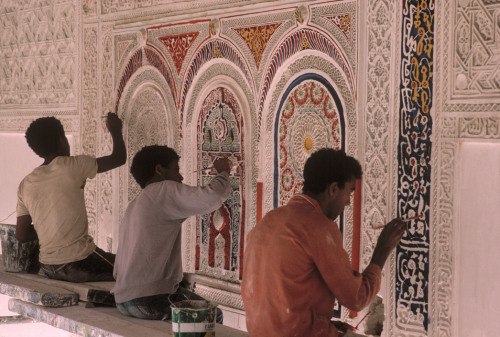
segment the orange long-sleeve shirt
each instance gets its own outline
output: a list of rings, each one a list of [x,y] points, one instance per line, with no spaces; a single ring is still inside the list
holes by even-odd
[[[242,295],[246,312],[247,330],[252,337],[296,336],[301,337],[338,337],[337,331],[330,322],[335,299],[341,304],[349,309],[359,311],[371,302],[380,288],[381,270],[379,266],[370,263],[362,274],[353,270],[348,255],[343,247],[341,234],[336,223],[326,217],[315,200],[305,195],[301,194],[293,197],[287,205],[271,211],[264,217],[248,235],[243,266]]]

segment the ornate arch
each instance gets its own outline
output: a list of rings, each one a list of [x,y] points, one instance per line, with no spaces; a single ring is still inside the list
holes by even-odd
[[[286,204],[290,197],[302,190],[302,173],[305,162],[309,155],[321,147],[327,146],[339,149],[345,148],[345,131],[344,110],[337,92],[325,78],[317,74],[307,73],[296,78],[287,88],[282,96],[276,114],[274,126],[274,190],[273,207],[278,207]]]
[[[123,132],[127,147],[128,164],[120,168],[120,215],[122,215],[130,199],[138,193],[140,189],[131,175],[129,170],[133,156],[143,146],[155,144],[167,145],[177,150],[179,146],[178,135],[178,121],[174,102],[170,93],[165,90],[168,86],[162,74],[155,68],[151,66],[143,66],[127,81],[127,85],[124,89],[118,109],[118,114],[123,120]]]
[[[335,62],[346,78],[347,84],[352,96],[356,98],[356,88],[355,77],[352,68],[342,50],[335,41],[321,32],[308,28],[301,28],[293,32],[283,39],[281,43],[277,46],[269,59],[266,69],[267,69],[263,76],[263,82],[260,89],[260,99],[258,107],[258,119],[260,123],[267,96],[270,91],[273,81],[280,69],[286,62],[297,54],[305,50],[309,53],[313,50],[325,55]]]
[[[241,71],[244,74],[243,81],[250,87],[249,83],[252,83],[252,74],[246,60],[242,54],[227,41],[220,39],[212,39],[203,44],[195,54],[186,69],[183,82],[182,90],[180,94],[180,100],[179,104],[181,115],[180,119],[182,124],[183,115],[187,96],[197,74],[202,66],[211,60],[216,59],[224,59],[228,61]]]
[[[277,117],[281,108],[280,104],[285,97],[286,90],[291,88],[293,82],[301,78],[317,78],[331,86],[338,97],[337,105],[341,106],[343,110],[343,146],[349,155],[356,155],[357,151],[357,117],[355,109],[355,102],[343,72],[333,63],[326,59],[321,53],[293,58],[284,64],[282,68],[287,70],[281,73],[278,81],[271,86],[268,99],[264,109],[265,114],[263,117],[265,126],[262,132],[263,147],[267,149],[275,149],[275,136]],[[275,207],[274,206],[275,152],[273,151],[263,151],[263,156],[262,160],[265,168],[261,173],[264,188],[263,193],[263,214]]]

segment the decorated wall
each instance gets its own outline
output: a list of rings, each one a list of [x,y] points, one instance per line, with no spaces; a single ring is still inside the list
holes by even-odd
[[[463,192],[456,187],[463,175],[461,143],[500,143],[498,43],[500,4],[492,0],[453,0],[436,3],[432,0],[304,1],[241,1],[231,0],[183,1],[160,0],[134,1],[67,0],[2,2],[0,13],[0,135],[1,147],[17,142],[33,118],[54,115],[61,120],[71,140],[72,152],[100,156],[111,152],[111,140],[101,117],[108,111],[116,112],[124,122],[124,135],[128,151],[127,165],[87,181],[85,192],[91,234],[101,248],[116,252],[120,220],[129,201],[141,191],[129,172],[132,156],[145,145],[158,144],[172,146],[181,156],[180,164],[185,184],[204,185],[216,174],[210,166],[216,157],[227,157],[235,164],[231,173],[232,194],[216,212],[188,219],[183,226],[183,269],[196,275],[198,293],[219,303],[226,312],[227,323],[244,329],[244,308],[240,294],[246,235],[266,212],[287,202],[290,197],[301,190],[303,163],[314,150],[325,146],[342,149],[360,160],[364,173],[357,196],[338,220],[354,268],[364,268],[369,262],[379,232],[376,228],[395,216],[419,218],[408,223],[408,231],[386,266],[381,294],[384,304],[384,336],[460,336],[460,329],[473,329],[477,326],[461,324],[465,312],[457,309],[461,294],[452,289],[462,283],[463,273],[457,272],[457,242],[464,243],[452,233],[466,216],[457,213]],[[365,313],[354,314],[337,305],[334,316],[355,324]],[[24,173],[5,160],[1,174],[20,181]],[[10,197],[4,197],[6,216],[15,205],[15,187],[8,185]],[[19,158],[28,167],[36,165],[26,146]],[[499,156],[497,146],[488,146],[481,150],[489,157]],[[491,165],[493,181],[500,173]]]

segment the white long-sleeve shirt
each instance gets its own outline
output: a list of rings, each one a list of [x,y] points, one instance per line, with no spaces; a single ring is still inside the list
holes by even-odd
[[[142,191],[128,206],[121,224],[118,247],[114,269],[115,285],[111,292],[114,294],[116,303],[122,303],[140,297],[174,293],[183,277],[181,253],[181,229],[182,223],[187,217],[209,213],[219,208],[231,193],[231,188],[228,173],[222,172],[213,179],[207,186],[199,187],[189,186],[175,181],[167,180],[147,185]]]

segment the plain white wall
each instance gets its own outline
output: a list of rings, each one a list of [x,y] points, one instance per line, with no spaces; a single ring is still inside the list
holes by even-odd
[[[39,166],[44,161],[34,153],[29,147],[25,139],[24,134],[4,133],[0,133],[0,199],[0,223],[15,224],[16,222],[17,189],[21,180],[37,166]]]
[[[459,144],[459,169],[457,189],[459,203],[457,204],[458,224],[454,229],[455,243],[455,278],[456,282],[455,295],[456,320],[454,325],[459,330],[453,335],[459,337],[485,337],[498,336],[500,329],[500,202],[500,143],[482,143],[464,142]]]

